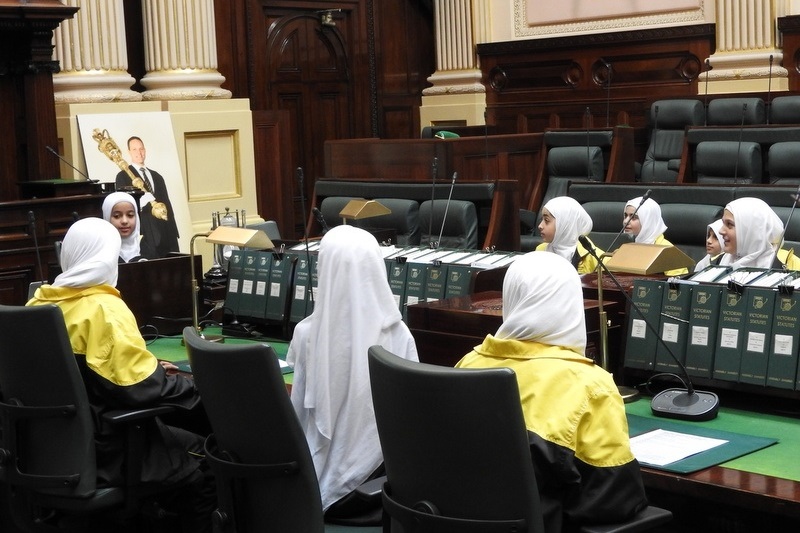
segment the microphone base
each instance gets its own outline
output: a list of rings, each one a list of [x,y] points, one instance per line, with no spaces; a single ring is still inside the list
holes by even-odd
[[[640,395],[640,391],[635,388],[621,385],[618,385],[618,390],[625,404],[626,403],[631,403],[639,399]]]
[[[651,402],[652,413],[656,416],[694,421],[707,421],[717,417],[719,406],[719,399],[715,393],[695,390],[691,396],[686,389],[673,388],[665,390],[655,395]]]

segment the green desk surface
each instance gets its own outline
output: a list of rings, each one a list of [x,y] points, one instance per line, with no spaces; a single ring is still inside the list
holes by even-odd
[[[175,336],[161,337],[153,341],[148,342],[148,349],[159,359],[176,363],[187,362],[187,354],[185,346],[181,344],[182,338],[179,334]],[[266,343],[272,346],[279,358],[285,360],[288,349],[288,345],[287,341],[266,338],[256,339],[250,339],[230,337],[226,337],[224,342],[227,344],[243,344],[257,342],[262,343]],[[293,373],[284,373],[284,379],[287,383],[292,384]],[[219,331],[209,327],[206,331],[210,334],[219,334]]]
[[[717,418],[704,422],[693,422],[660,418],[652,415],[649,398],[643,398],[626,405],[626,413],[654,420],[668,421],[669,425],[685,426],[688,434],[694,426],[748,435],[777,439],[778,443],[725,462],[718,466],[775,477],[800,481],[800,463],[797,459],[797,454],[800,449],[800,420],[790,418],[721,407]]]

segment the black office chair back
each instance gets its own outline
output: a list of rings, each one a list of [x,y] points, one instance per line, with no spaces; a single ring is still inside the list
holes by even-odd
[[[186,327],[183,333],[193,374],[213,431],[213,437],[207,441],[207,457],[217,478],[219,509],[217,519],[224,523],[219,531],[240,533],[270,531],[307,533],[323,531],[323,518],[320,493],[312,460],[304,434],[292,405],[275,352],[269,345],[257,343],[236,345],[209,342],[199,337],[194,328]],[[220,513],[228,517],[226,522]]]
[[[419,223],[421,231],[421,243],[426,244],[432,241],[439,241],[439,248],[478,249],[478,224],[477,211],[474,203],[466,200],[457,200],[437,199],[423,201],[419,209]]]
[[[457,369],[406,361],[379,346],[369,348],[370,379],[379,435],[384,456],[387,478],[384,494],[384,509],[392,518],[392,531],[419,532],[487,532],[500,531],[535,532],[543,531],[538,493],[515,375],[510,369]]]
[[[0,418],[2,422],[1,443],[6,455],[4,463],[0,467],[0,476],[10,487],[22,487],[43,494],[80,498],[90,497],[96,490],[96,473],[94,431],[86,390],[71,346],[61,310],[54,305],[26,307],[0,305]]]

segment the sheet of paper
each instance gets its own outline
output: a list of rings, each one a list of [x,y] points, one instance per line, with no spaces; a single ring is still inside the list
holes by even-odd
[[[634,455],[639,462],[657,466],[663,466],[724,444],[729,441],[657,429],[630,439],[631,449]]]

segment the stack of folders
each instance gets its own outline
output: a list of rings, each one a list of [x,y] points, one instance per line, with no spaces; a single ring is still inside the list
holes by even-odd
[[[474,273],[478,271],[506,267],[512,263],[520,254],[513,252],[491,252],[423,247],[404,247],[400,248],[389,246],[384,248],[384,259],[386,263],[389,283],[397,304],[405,319],[408,305],[448,298],[469,295]]]
[[[798,348],[800,344],[800,293],[794,290],[800,286],[800,272],[747,268],[734,270],[721,266],[711,266],[685,280],[664,281],[645,279],[635,281],[632,296],[642,314],[630,310],[624,362],[626,367],[661,372],[677,372],[678,367],[667,349],[679,359],[691,376],[781,389],[800,390],[800,375],[798,371]]]

